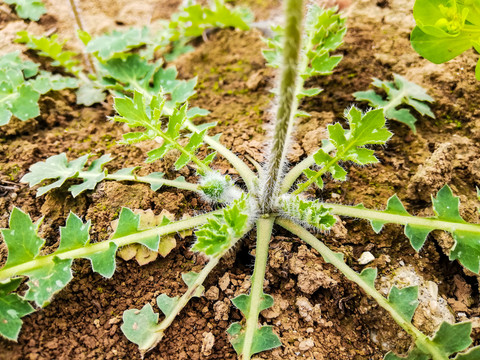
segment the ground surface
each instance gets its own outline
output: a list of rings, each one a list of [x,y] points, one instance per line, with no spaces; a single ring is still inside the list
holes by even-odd
[[[411,12],[413,2],[408,0],[357,0],[347,9],[349,30],[340,51],[345,57],[333,75],[311,81],[326,90],[301,106],[314,116],[299,123],[290,161],[297,162],[317,147],[328,123],[341,120],[344,109],[353,104],[352,92],[367,89],[372,77],[390,80],[394,72],[425,87],[436,100],[433,109],[437,119],[419,118],[417,135],[401,124],[392,121],[388,126],[396,136],[378,152],[381,163],[375,167],[351,168],[347,183],[329,182],[324,190],[315,194],[323,200],[383,208],[389,196],[397,193],[411,213],[431,215],[430,196],[447,182],[462,200],[462,214],[470,221],[479,221],[474,187],[480,185],[480,155],[479,84],[474,78],[475,55],[471,51],[445,65],[433,65],[417,56],[409,46],[408,35],[414,24]],[[179,217],[185,213],[193,215],[209,209],[209,205],[190,193],[164,188],[156,194],[144,185],[124,183],[103,183],[95,190],[73,199],[64,187],[43,197],[35,198],[35,191],[18,182],[31,165],[63,151],[72,159],[86,153],[115,155],[115,160],[107,167],[112,170],[141,164],[151,144],[134,147],[115,145],[125,129],[106,120],[112,113],[111,103],[88,108],[77,107],[73,93],[66,91],[42,97],[42,116],[25,123],[14,121],[0,130],[0,227],[7,227],[9,212],[16,205],[36,219],[46,216],[40,231],[52,250],[57,244],[58,232],[70,210],[93,223],[92,237],[97,240],[106,239],[111,232],[111,223],[122,205],[137,209],[151,209],[157,214],[166,209]],[[274,325],[284,347],[257,356],[262,359],[380,359],[389,350],[406,351],[410,340],[375,303],[291,235],[278,229],[271,243],[266,292],[274,296],[277,305],[263,313],[262,322]],[[18,343],[0,341],[0,359],[139,359],[136,346],[128,342],[119,329],[123,310],[152,302],[160,292],[173,296],[186,291],[179,274],[203,266],[203,261],[189,250],[193,237],[178,238],[176,249],[165,258],[143,267],[118,259],[117,271],[110,281],[92,272],[87,261],[76,262],[74,280],[46,308],[26,317]],[[199,77],[198,93],[192,103],[212,111],[209,120],[218,121],[223,143],[242,156],[248,155],[259,161],[263,160],[262,145],[272,106],[269,90],[274,82],[274,71],[267,69],[260,53],[262,46],[259,30],[244,32],[221,30],[209,35],[209,42],[200,41],[195,51],[180,58],[176,63],[181,78]],[[480,341],[478,278],[447,258],[452,239],[442,233],[432,233],[419,255],[411,248],[400,226],[388,226],[377,236],[366,222],[345,219],[328,234],[319,235],[332,249],[344,252],[353,269],[362,270],[357,260],[364,251],[370,251],[376,258],[371,264],[379,268],[379,286],[421,276],[428,305],[416,314],[415,321],[425,331],[432,331],[436,321],[473,319],[475,343]],[[207,296],[192,301],[168,330],[161,344],[147,355],[146,359],[236,359],[225,332],[230,323],[241,318],[229,300],[248,289],[253,260],[250,254],[255,240],[250,236],[206,281]],[[83,0],[82,5],[86,26],[96,35],[110,29],[148,24],[171,14],[181,1]],[[22,47],[10,44],[16,32],[25,28],[38,34],[56,31],[63,37],[73,38],[72,20],[65,1],[46,0],[49,11],[38,23],[27,23],[18,19],[7,5],[0,5],[0,50],[2,54]],[[259,20],[274,18],[278,12],[278,3],[249,0]],[[169,160],[145,167],[145,172],[162,171],[173,176]],[[214,165],[224,172],[231,172],[224,161],[220,160]],[[194,170],[186,168],[181,174],[194,181]],[[6,247],[0,242],[0,260],[5,261]]]

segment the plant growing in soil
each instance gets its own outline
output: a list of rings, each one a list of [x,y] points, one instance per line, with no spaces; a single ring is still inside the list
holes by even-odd
[[[256,173],[215,138],[206,134],[213,124],[195,125],[193,118],[208,114],[204,109],[188,108],[186,101],[173,101],[175,91],[168,92],[167,85],[175,81],[176,72],[170,69],[156,69],[169,74],[166,81],[157,87],[151,85],[149,76],[142,84],[123,82],[127,95],[115,97],[114,105],[117,115],[111,119],[127,124],[133,131],[123,136],[123,143],[131,144],[154,139],[160,146],[148,152],[147,163],[161,159],[172,149],[177,157],[174,167],[179,170],[186,166],[195,166],[199,179],[198,183],[188,183],[182,177],[168,181],[161,172],[139,177],[133,167],[111,174],[103,167],[111,158],[106,154],[85,168],[89,155],[70,161],[62,153],[34,165],[22,180],[33,186],[48,180],[56,180],[39,188],[39,196],[71,179],[78,179],[68,190],[75,196],[105,180],[146,182],[155,190],[164,185],[197,192],[206,200],[224,207],[209,213],[178,221],[161,218],[155,226],[142,223],[142,218],[126,207],[121,210],[115,231],[108,241],[90,243],[89,224],[72,213],[60,231],[60,246],[51,254],[40,254],[45,241],[36,234],[42,219],[34,223],[28,215],[16,208],[11,212],[9,228],[1,230],[8,249],[8,258],[0,273],[0,335],[15,341],[21,328],[22,317],[34,311],[30,301],[42,308],[72,279],[71,267],[73,259],[84,258],[91,260],[93,270],[108,278],[114,274],[116,249],[135,243],[154,251],[166,246],[166,235],[196,228],[193,249],[205,255],[209,261],[199,273],[189,272],[181,276],[189,289],[180,297],[157,296],[156,303],[164,317],[162,321],[149,303],[139,310],[133,309],[124,312],[122,330],[128,339],[137,344],[142,353],[152,349],[162,338],[166,329],[191,299],[202,295],[204,281],[221,259],[249,232],[255,229],[257,235],[254,270],[249,293],[235,297],[231,302],[244,314],[244,320],[231,325],[228,331],[233,348],[246,360],[254,354],[280,346],[281,342],[271,326],[259,326],[259,313],[273,305],[273,298],[263,292],[269,245],[273,227],[278,225],[304,241],[387,311],[402,329],[411,336],[414,344],[406,359],[445,360],[454,355],[456,360],[474,360],[480,357],[480,346],[467,349],[471,343],[471,322],[452,324],[443,322],[433,337],[426,336],[411,323],[418,304],[418,288],[414,286],[399,288],[393,285],[386,298],[375,288],[376,268],[365,268],[360,274],[347,265],[343,254],[334,252],[312,233],[332,229],[338,215],[368,220],[377,233],[388,223],[403,225],[413,247],[419,251],[431,230],[443,230],[452,233],[455,243],[449,258],[458,261],[466,268],[478,274],[480,265],[480,225],[468,223],[459,215],[459,200],[446,184],[432,200],[435,217],[421,217],[410,215],[396,195],[390,197],[385,210],[366,209],[363,205],[350,206],[308,199],[307,190],[313,185],[323,188],[323,177],[329,173],[334,180],[346,181],[347,172],[341,163],[350,162],[361,166],[377,163],[372,146],[385,144],[393,134],[385,127],[384,107],[363,112],[353,106],[345,111],[346,129],[339,123],[328,126],[328,137],[321,148],[287,171],[286,157],[296,117],[309,115],[297,110],[300,98],[320,93],[320,89],[306,89],[304,83],[311,76],[329,73],[341,59],[329,54],[341,44],[345,29],[341,18],[332,11],[311,6],[302,28],[303,1],[285,0],[285,28],[278,29],[277,38],[270,41],[267,55],[281,70],[277,96],[277,108],[268,159],[263,166],[255,163]],[[227,159],[240,175],[237,182],[213,169],[211,163],[218,153]],[[28,277],[26,293],[18,291],[24,279]],[[389,352],[384,359],[392,360],[403,358]],[[151,75],[154,68],[144,72]]]

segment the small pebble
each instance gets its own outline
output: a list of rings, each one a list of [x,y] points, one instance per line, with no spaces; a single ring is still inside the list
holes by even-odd
[[[361,265],[365,265],[375,260],[375,258],[372,253],[371,253],[368,251],[364,252],[363,252],[358,260],[358,263]]]

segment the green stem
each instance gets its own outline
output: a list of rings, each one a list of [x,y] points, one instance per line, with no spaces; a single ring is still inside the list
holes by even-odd
[[[401,90],[403,91],[398,92],[398,94],[391,99],[386,106],[383,107],[383,111],[384,115],[392,108],[394,108],[401,104],[402,102],[403,97],[408,94],[409,93],[405,90]]]
[[[232,166],[236,169],[244,181],[249,191],[251,192],[254,190],[257,177],[249,167],[239,158],[230,150],[210,136],[204,135],[204,140],[209,146],[220,154],[229,161]],[[188,120],[186,123],[186,128],[193,132],[198,130],[192,122]]]
[[[130,235],[97,243],[92,243],[77,249],[61,252],[56,252],[52,254],[44,256],[40,256],[33,260],[14,266],[7,268],[0,269],[0,281],[9,279],[9,278],[31,272],[33,270],[44,267],[52,263],[55,257],[62,260],[71,259],[84,258],[91,255],[107,251],[110,247],[110,243],[114,243],[119,247],[125,246],[133,243],[137,243],[143,240],[148,239],[155,235],[161,236],[193,228],[201,225],[207,222],[208,218],[215,214],[221,214],[222,210],[213,212],[161,226],[146,230]]]
[[[263,296],[263,288],[267,263],[269,244],[271,237],[273,225],[275,218],[271,216],[269,217],[262,217],[257,220],[257,238],[255,258],[254,272],[252,276],[251,285],[250,300],[248,314],[246,321],[246,325],[244,341],[242,352],[242,360],[250,360],[254,336],[258,326],[258,319],[261,300]]]
[[[195,295],[197,293],[198,289],[204,282],[210,273],[216,266],[224,255],[232,249],[235,245],[245,234],[251,230],[250,226],[240,237],[234,239],[228,248],[211,258],[207,265],[203,268],[196,279],[186,292],[181,296],[172,310],[167,317],[164,318],[161,323],[159,323],[155,331],[155,337],[152,337],[152,341],[141,350],[146,351],[156,346],[160,342],[164,335],[165,330],[168,328],[181,311]]]
[[[192,161],[198,166],[198,170],[200,174],[205,174],[213,170],[208,166],[203,163],[196,157],[195,153],[188,151],[175,140],[166,135],[165,133],[153,126],[149,123],[145,122],[143,126],[153,131],[155,134],[174,146],[174,148],[178,150],[183,154],[187,155],[190,159]]]
[[[120,175],[113,174],[105,176],[105,180],[124,181],[134,181],[138,182],[147,183],[153,185],[161,186],[164,185],[180,189],[192,191],[197,192],[201,192],[199,185],[187,182],[171,180],[161,178],[149,177],[149,175],[144,176],[130,175],[124,174],[126,175]],[[81,176],[79,177],[85,178],[85,176]]]
[[[315,165],[315,161],[312,154],[311,154],[291,169],[286,175],[282,183],[281,190],[281,194],[288,192],[296,180],[302,175],[303,171],[312,166]],[[327,154],[334,150],[336,148],[329,142],[320,148]],[[319,150],[317,150],[313,153],[315,153]]]
[[[320,202],[318,205],[330,209],[331,214],[350,217],[395,224],[416,226],[421,226],[428,228],[447,231],[449,232],[460,231],[480,233],[480,224],[475,224],[452,222],[408,215],[391,214],[384,211],[367,209],[358,207]]]
[[[397,324],[415,339],[415,342],[421,349],[429,352],[433,360],[448,360],[448,356],[445,356],[444,352],[435,345],[427,336],[422,333],[396,310],[385,297],[384,297],[372,286],[368,283],[356,272],[347,265],[342,258],[332,251],[319,240],[302,227],[289,220],[277,218],[276,223],[300,238],[320,253],[326,262],[330,263],[343,273],[347,278],[357,284],[383,308],[388,311]]]
[[[287,153],[289,149],[287,142],[291,133],[298,104],[297,94],[299,90],[299,59],[302,46],[301,41],[303,10],[303,0],[287,0],[285,10],[286,21],[283,54],[283,63],[280,84],[278,106],[272,144],[271,153],[264,172],[263,187],[259,202],[263,209],[263,213],[270,213],[274,207],[275,199],[278,195],[283,173]]]

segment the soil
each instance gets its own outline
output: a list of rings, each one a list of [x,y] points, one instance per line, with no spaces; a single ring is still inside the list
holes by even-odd
[[[480,139],[480,91],[474,75],[476,56],[470,51],[446,64],[434,65],[419,57],[409,46],[409,33],[413,27],[412,0],[354,0],[341,2],[348,15],[348,32],[340,52],[345,57],[332,75],[311,80],[311,84],[326,89],[319,95],[304,102],[301,107],[313,116],[299,121],[289,161],[295,164],[318,146],[328,123],[342,120],[343,110],[354,103],[352,92],[368,89],[372,77],[390,80],[395,72],[426,88],[436,101],[432,106],[436,119],[419,117],[416,135],[404,125],[391,120],[388,127],[395,135],[385,147],[378,149],[379,165],[363,167],[348,166],[349,180],[343,183],[328,181],[324,191],[310,191],[322,200],[383,208],[388,198],[397,193],[412,214],[432,215],[430,196],[447,182],[461,201],[461,213],[467,221],[479,222],[475,187],[480,185],[480,151],[476,144]],[[121,205],[160,213],[164,209],[179,218],[184,214],[193,215],[210,210],[210,205],[191,193],[163,187],[158,193],[141,184],[107,182],[73,200],[65,186],[37,199],[34,190],[18,182],[32,164],[64,151],[70,159],[89,153],[96,155],[111,153],[116,159],[107,165],[110,171],[141,164],[152,144],[127,147],[115,144],[125,129],[105,119],[113,114],[111,101],[88,108],[77,106],[73,92],[61,91],[41,97],[42,116],[27,122],[14,121],[0,129],[0,223],[0,227],[8,227],[8,215],[15,205],[36,219],[45,216],[39,232],[47,241],[46,251],[52,251],[58,243],[58,229],[71,211],[93,222],[92,237],[95,241],[108,238]],[[260,322],[273,325],[284,346],[258,355],[255,359],[331,359],[344,360],[381,359],[388,350],[406,352],[411,344],[409,337],[371,299],[296,238],[279,228],[272,239],[265,292],[276,298],[274,307],[263,312]],[[27,317],[17,343],[0,340],[0,359],[140,359],[137,349],[120,331],[122,311],[140,307],[162,293],[175,297],[186,290],[180,273],[202,268],[205,260],[190,251],[194,237],[177,237],[177,247],[167,256],[141,267],[134,261],[117,260],[117,271],[110,281],[91,271],[88,261],[75,261],[73,281],[48,306]],[[453,240],[443,232],[431,233],[424,248],[417,255],[399,226],[386,226],[378,236],[366,222],[343,218],[329,234],[317,234],[333,250],[345,253],[348,264],[360,272],[359,258],[367,251],[375,258],[369,265],[379,269],[378,289],[385,289],[392,284],[417,283],[422,289],[422,304],[413,321],[425,332],[431,334],[440,321],[472,320],[474,344],[480,344],[480,326],[478,277],[447,258]],[[248,162],[247,155],[259,162],[264,160],[263,147],[273,108],[270,90],[275,81],[275,71],[266,67],[261,52],[261,33],[255,29],[245,32],[226,29],[210,32],[205,42],[200,38],[194,51],[176,60],[180,78],[198,77],[197,93],[191,103],[212,111],[205,121],[218,121],[215,131],[223,133],[221,141]],[[193,299],[169,329],[159,346],[147,354],[145,359],[237,359],[224,330],[242,317],[229,300],[248,291],[253,262],[254,239],[252,234],[207,278],[205,297]],[[174,13],[181,0],[103,0],[82,0],[81,5],[86,26],[93,34],[153,23]],[[49,12],[37,23],[20,20],[8,5],[0,5],[0,54],[23,48],[11,42],[18,30],[26,29],[37,34],[57,32],[64,38],[75,38],[67,1],[45,0]],[[253,9],[259,20],[275,19],[279,13],[279,1],[242,1]],[[168,159],[143,167],[142,172],[162,171],[173,177],[172,164]],[[213,166],[235,177],[235,172],[220,158]],[[195,182],[195,171],[187,166],[180,174]],[[0,242],[0,264],[6,260],[6,246]],[[73,40],[70,45],[73,49],[81,46]]]

